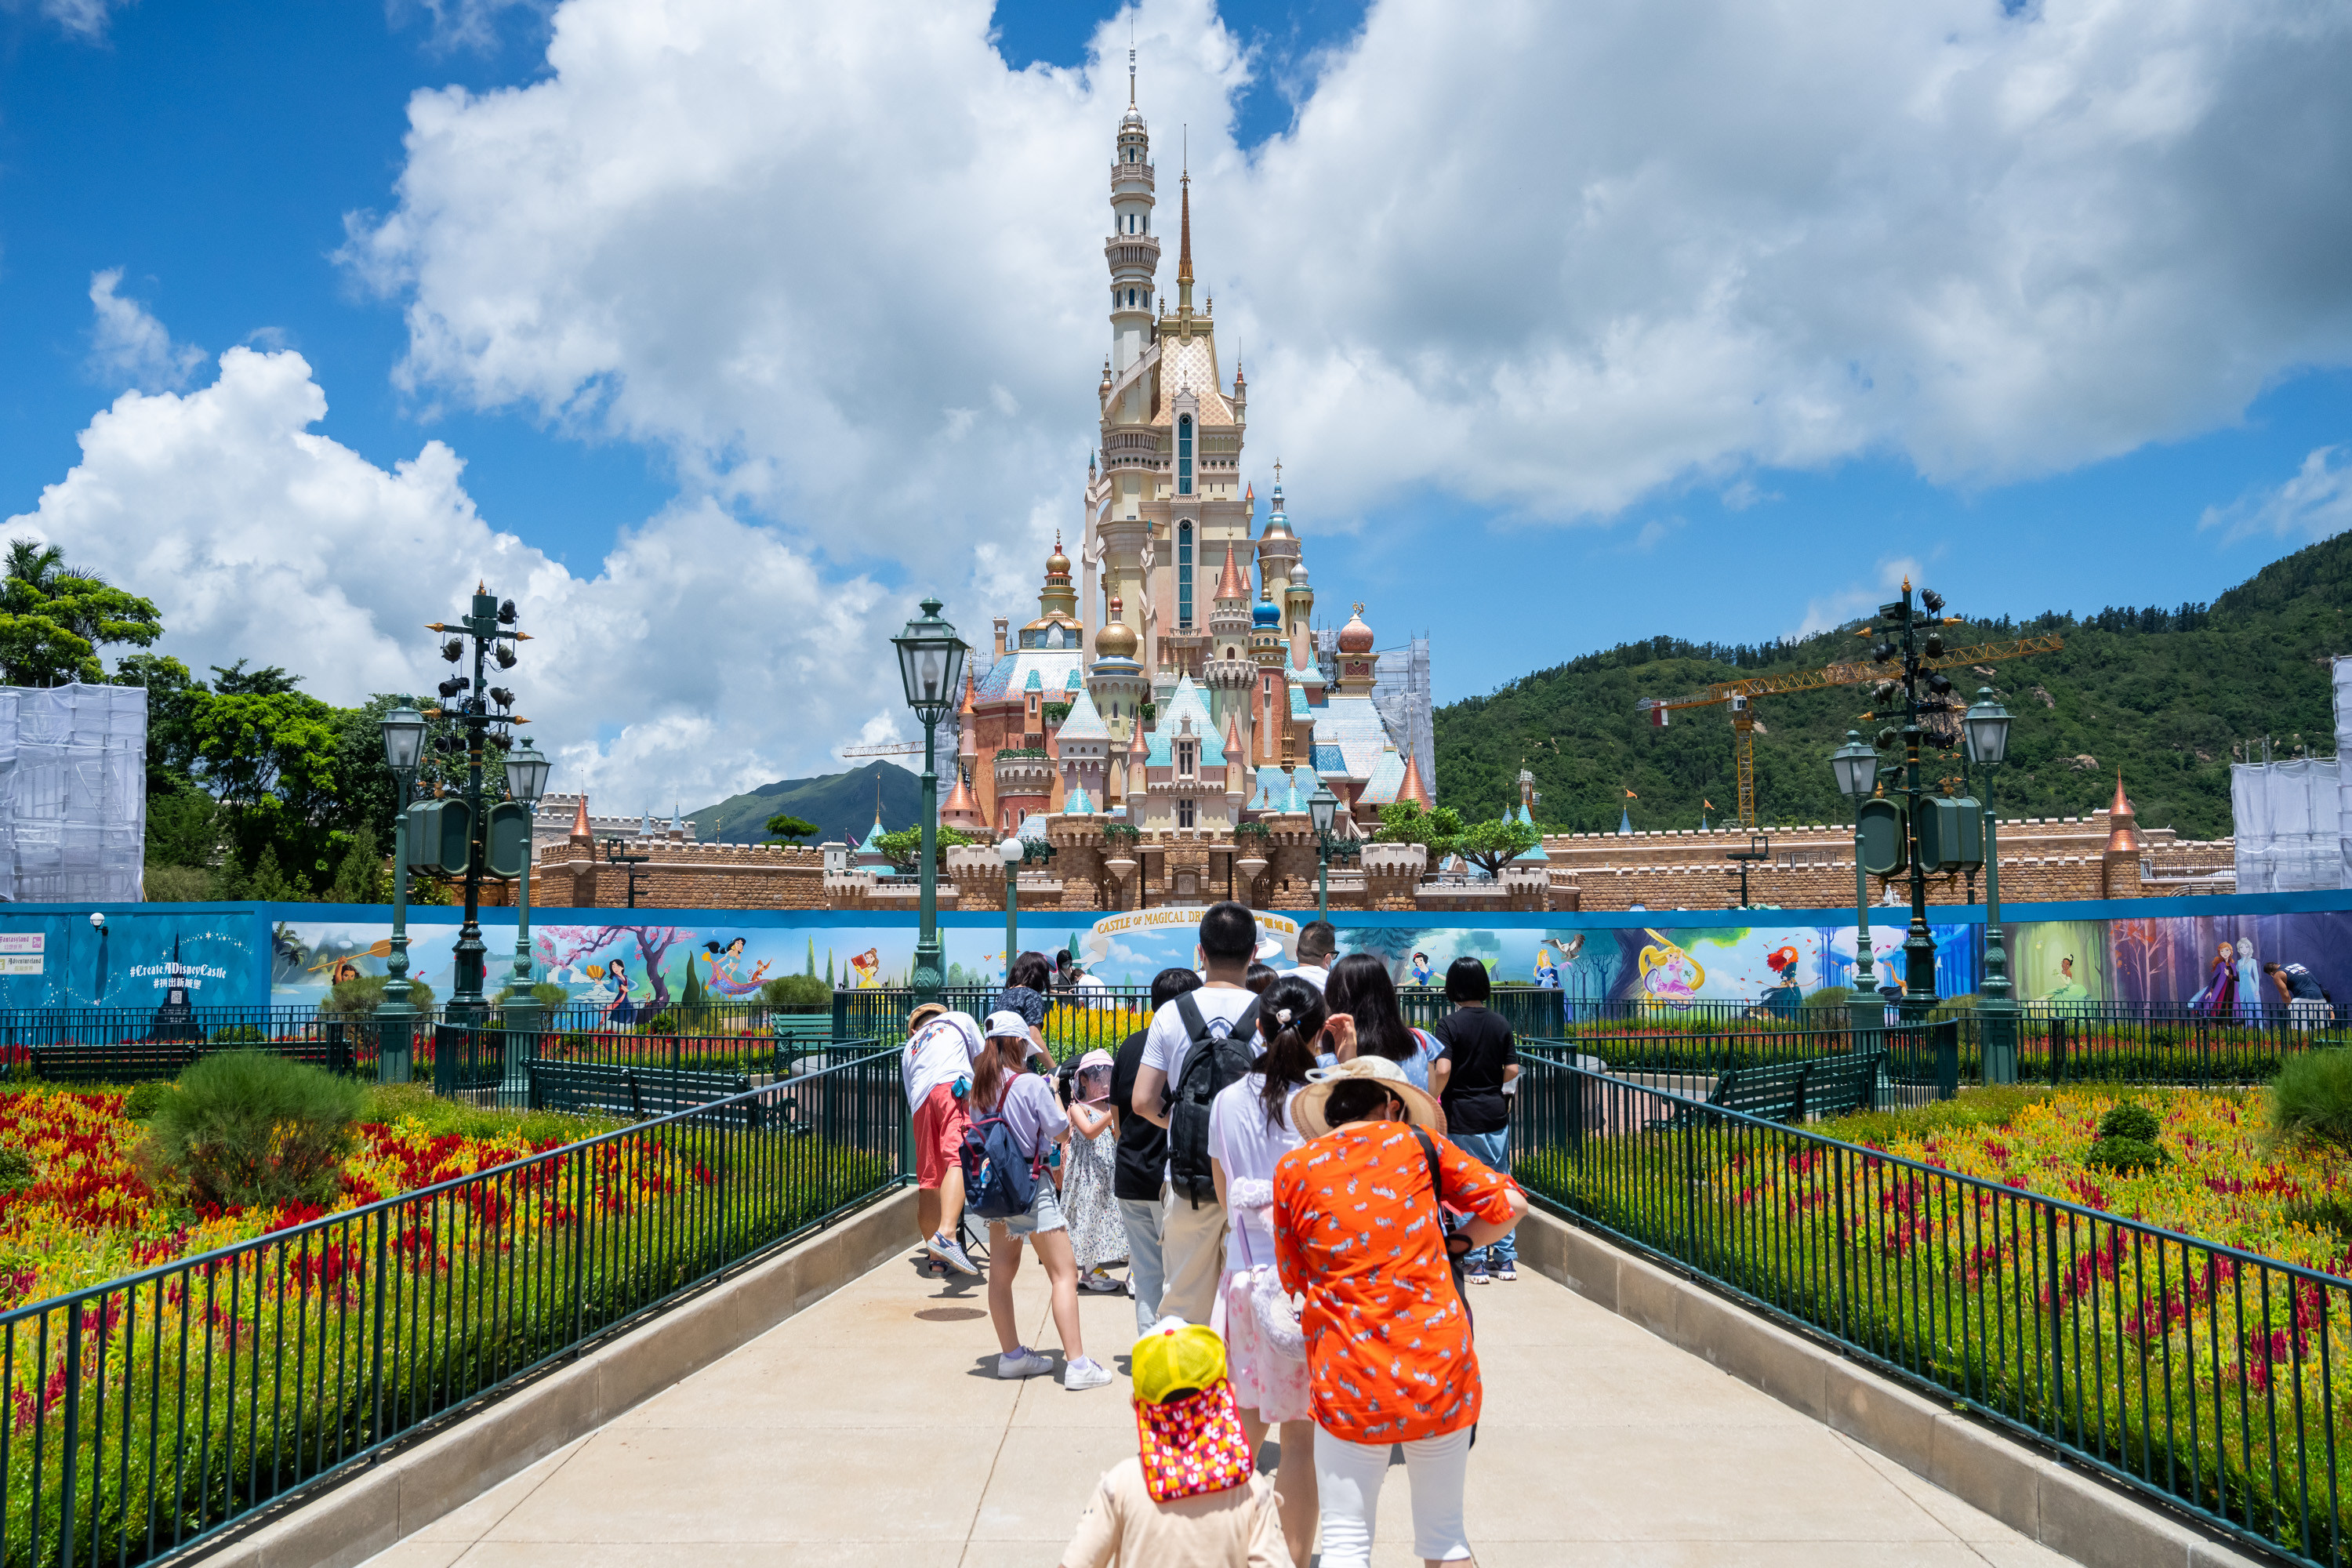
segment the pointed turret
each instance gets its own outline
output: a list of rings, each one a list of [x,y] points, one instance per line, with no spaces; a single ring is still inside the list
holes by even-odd
[[[2144,844],[2137,830],[2136,814],[2125,793],[2122,773],[2119,766],[2114,798],[2109,808],[2110,834],[2104,850],[2108,855],[2136,855],[2142,852]]]
[[[1408,750],[1405,754],[1404,773],[1397,792],[1397,799],[1401,801],[1410,800],[1425,811],[1432,807],[1433,801],[1420,776],[1415,754]]]
[[[587,808],[587,797],[583,792],[578,800],[573,821],[569,837],[572,840],[579,843],[593,843],[593,834]]]
[[[1221,601],[1231,600],[1238,601],[1246,605],[1248,592],[1246,582],[1240,569],[1234,546],[1229,542],[1226,550],[1224,564],[1216,591],[1216,598]]]

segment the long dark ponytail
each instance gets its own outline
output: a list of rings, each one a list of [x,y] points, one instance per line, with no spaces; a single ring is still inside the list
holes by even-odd
[[[1370,953],[1355,953],[1338,961],[1326,984],[1328,1007],[1351,1014],[1357,1024],[1357,1055],[1383,1057],[1401,1063],[1412,1060],[1422,1048],[1402,1016],[1397,991],[1384,962]]]
[[[1261,1096],[1268,1128],[1283,1125],[1285,1106],[1290,1095],[1307,1082],[1307,1072],[1317,1066],[1316,1043],[1323,1032],[1328,1014],[1323,994],[1309,983],[1291,975],[1276,979],[1259,997],[1258,1027],[1266,1047],[1255,1069],[1263,1075]]]

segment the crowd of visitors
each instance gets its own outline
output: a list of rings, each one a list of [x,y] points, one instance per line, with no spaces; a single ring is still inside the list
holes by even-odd
[[[1511,1236],[1528,1204],[1508,1173],[1508,1122],[1519,1070],[1512,1033],[1490,1009],[1487,971],[1474,959],[1458,960],[1444,978],[1452,1013],[1431,1032],[1408,1026],[1388,966],[1370,954],[1340,958],[1328,922],[1301,929],[1297,966],[1278,973],[1255,963],[1257,924],[1246,906],[1223,901],[1201,918],[1197,970],[1170,969],[1154,977],[1150,1024],[1118,1047],[1055,1065],[1043,1034],[1051,995],[1074,988],[1041,953],[1020,954],[986,1023],[937,1005],[912,1016],[903,1072],[915,1132],[923,1247],[942,1269],[979,1272],[960,1239],[967,1215],[987,1224],[987,1296],[1005,1379],[1051,1373],[1053,1359],[1022,1342],[1011,1294],[1024,1242],[1047,1275],[1066,1389],[1099,1388],[1114,1376],[1082,1348],[1079,1290],[1128,1290],[1139,1334],[1129,1361],[1139,1452],[1103,1476],[1062,1560],[1066,1568],[1127,1563],[1308,1568],[1355,1568],[1369,1563],[1380,1487],[1396,1446],[1405,1458],[1416,1554],[1431,1564],[1471,1560],[1462,1496],[1482,1395],[1466,1285],[1517,1278]],[[1270,1482],[1256,1470],[1267,1439],[1280,1443]]]

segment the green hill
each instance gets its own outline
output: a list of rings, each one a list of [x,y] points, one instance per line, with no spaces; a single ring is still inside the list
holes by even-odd
[[[791,814],[818,825],[819,832],[810,844],[834,839],[854,845],[863,839],[876,818],[877,798],[886,829],[911,826],[919,819],[920,776],[895,764],[878,760],[853,772],[807,778],[775,781],[690,814],[699,839],[708,842],[754,843],[766,839],[766,820],[778,814]],[[951,775],[941,784],[943,790],[952,784]]]
[[[2141,822],[2201,839],[2231,832],[2229,766],[2234,746],[2272,737],[2275,755],[2293,755],[2299,741],[2322,756],[2333,752],[2328,655],[2352,652],[2352,532],[2289,554],[2207,605],[2047,614],[2029,622],[1971,623],[1946,633],[1954,647],[2055,630],[2065,638],[2063,651],[2008,662],[1991,679],[1963,669],[1950,672],[1963,695],[1991,684],[2016,719],[1994,796],[2002,816],[2078,816],[2109,802],[2118,764]],[[1667,730],[1654,729],[1634,705],[1643,698],[1674,699],[1714,682],[1851,659],[1864,645],[1849,626],[1794,642],[1731,647],[1662,637],[1594,652],[1434,712],[1438,800],[1476,818],[1516,800],[1515,777],[1524,762],[1543,796],[1537,816],[1564,832],[1613,829],[1625,805],[1638,827],[1696,827],[1705,799],[1717,825],[1731,816],[1736,797],[1733,742],[1727,707],[1676,711]],[[1869,709],[1867,687],[1757,698],[1757,795],[1762,825],[1846,821],[1851,806],[1834,794],[1827,755]]]

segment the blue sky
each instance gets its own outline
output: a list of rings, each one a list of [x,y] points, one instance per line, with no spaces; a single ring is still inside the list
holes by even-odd
[[[1978,615],[2203,599],[2352,519],[2350,294],[2342,279],[2346,115],[2318,87],[2347,57],[2341,29],[2296,44],[2313,74],[2263,65],[2241,38],[2209,57],[2208,111],[2105,152],[2011,152],[1998,170],[1958,110],[1931,135],[1897,124],[1885,192],[1943,182],[2014,229],[2091,190],[2147,182],[2210,247],[2135,206],[2107,214],[2130,242],[2058,256],[2064,224],[2012,252],[1991,238],[1940,292],[1898,297],[1911,272],[1888,196],[1842,173],[1767,192],[1777,175],[1733,168],[1740,134],[1679,147],[1570,78],[1669,63],[1666,99],[1706,48],[1641,7],[1595,8],[1584,37],[1473,39],[1444,60],[1415,26],[1445,27],[1444,8],[1182,1],[1146,8],[1144,93],[1163,170],[1191,124],[1204,275],[1252,355],[1251,467],[1287,460],[1324,610],[1365,601],[1383,641],[1417,630],[1434,637],[1442,698],[1480,691],[1588,648],[1659,632],[1748,641],[1852,613],[1915,563],[1958,608]],[[582,234],[513,214],[580,203],[583,187],[534,164],[497,116],[593,75],[550,65],[551,6],[28,0],[0,11],[0,507],[144,592],[163,592],[165,558],[135,543],[145,514],[69,497],[44,505],[102,410],[133,387],[117,458],[136,466],[141,442],[205,444],[159,423],[223,376],[225,350],[289,351],[308,369],[256,395],[274,409],[322,394],[329,411],[310,426],[355,459],[333,470],[413,511],[375,530],[426,543],[478,515],[568,572],[542,612],[578,623],[565,669],[572,765],[617,788],[697,759],[686,794],[813,769],[827,749],[895,726],[869,661],[917,588],[937,586],[971,629],[1011,609],[1070,510],[1104,336],[1093,293],[1099,256],[1037,234],[1047,276],[958,253],[999,237],[948,239],[932,278],[972,306],[1029,303],[1028,324],[939,351],[972,316],[905,322],[851,297],[860,256],[884,255],[904,236],[854,236],[696,317],[687,303],[625,342],[581,351],[541,320],[725,290],[750,263],[663,252],[661,222],[636,216]],[[873,91],[895,91],[899,70],[1055,137],[935,191],[863,178],[837,201],[821,167],[742,174],[742,199],[775,224],[768,250],[903,200],[986,204],[1017,228],[1025,202],[1075,236],[1099,234],[1097,171],[1123,101],[1125,14],[1100,4],[925,8],[927,37],[897,58],[843,47],[843,72],[871,71]],[[316,689],[348,699],[413,655],[400,642],[413,611],[373,605],[386,572],[341,543],[272,586],[254,567],[181,618],[191,659],[253,655],[304,669]],[[780,552],[681,583],[657,619],[691,621],[745,581],[771,583],[775,646],[628,644],[663,552]],[[777,341],[755,385],[822,380],[824,396],[741,414],[734,390],[662,361],[726,355],[758,335],[759,287],[804,318]],[[1557,48],[1564,64],[1540,119],[1484,129],[1444,77]],[[993,431],[996,468],[950,485],[882,456],[940,439],[909,425],[907,382],[937,381],[950,438]],[[2094,129],[2146,80],[2129,38],[2067,46]],[[348,660],[331,616],[275,643],[271,594],[349,599],[389,652]],[[692,697],[763,658],[795,664],[790,723],[749,721],[752,705]],[[2270,139],[2256,182],[2225,127],[2233,94],[2280,99],[2302,140]],[[1991,3],[1941,0],[1990,61],[2045,46]],[[109,353],[93,314],[93,275],[121,269],[115,289],[150,347]],[[518,232],[551,254],[638,225],[599,275],[545,259],[509,268]],[[718,99],[666,125],[656,106],[647,147],[738,134]],[[1528,154],[1580,169],[1531,196],[1522,177],[1488,189],[1475,166]],[[1474,270],[1496,250],[1538,263],[1534,301]],[[451,88],[446,126],[408,145],[413,94]],[[2047,300],[2035,276],[2104,271],[2088,308]],[[1592,211],[1565,252],[1520,226],[1549,220],[1523,208]],[[266,541],[302,534],[302,485],[280,486]],[[1895,75],[1926,43],[1855,29]],[[1735,285],[1758,298],[1718,309],[1729,273],[1694,254],[1746,247]],[[231,518],[172,525],[222,561]],[[1771,135],[1851,134],[1825,111],[1819,125],[1778,111]],[[1781,261],[1794,216],[1835,241]],[[240,494],[228,478],[176,473],[173,494]],[[463,469],[402,477],[429,440]],[[936,226],[973,237],[992,218],[943,211]],[[857,339],[819,330],[829,310],[867,323]],[[1979,290],[1932,331],[1915,320]],[[625,659],[607,668],[588,651],[603,637]]]

